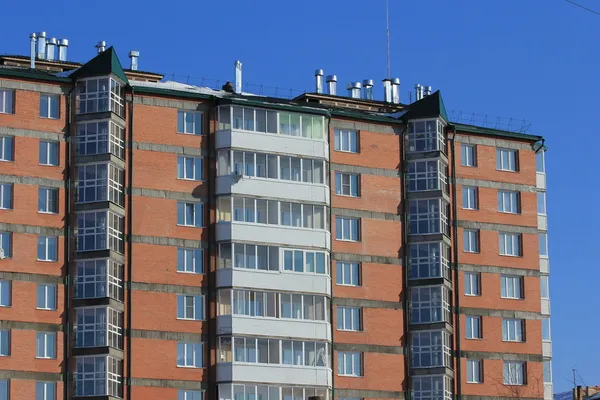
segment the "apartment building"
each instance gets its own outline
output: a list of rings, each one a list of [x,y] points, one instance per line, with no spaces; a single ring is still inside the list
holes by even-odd
[[[130,51],[131,67],[124,69],[114,49],[99,42],[96,56],[83,64],[67,60],[68,41],[49,38],[43,32],[32,35],[30,56],[0,56],[0,348],[0,399],[57,399],[300,400],[317,396],[324,399],[436,399],[552,398],[545,162],[546,146],[540,136],[450,122],[440,93],[418,85],[415,102],[401,103],[398,79],[384,79],[384,101],[373,99],[373,80],[348,85],[348,96],[337,95],[337,77],[317,69],[315,91],[288,100],[243,92],[241,63],[236,62],[234,83],[215,89],[164,80],[163,75],[139,70],[138,52]]]

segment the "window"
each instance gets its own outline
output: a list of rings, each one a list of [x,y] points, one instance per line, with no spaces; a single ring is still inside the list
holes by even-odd
[[[57,237],[38,236],[37,261],[57,261]]]
[[[482,339],[482,329],[481,325],[482,321],[480,316],[466,316],[466,339]]]
[[[337,306],[337,330],[357,331],[361,331],[361,312],[360,308],[356,307],[347,307]]]
[[[480,279],[480,274],[472,272],[465,272],[464,276],[465,286],[465,295],[470,296],[481,296]]]
[[[4,280],[0,280],[0,306],[7,307],[11,306],[11,299],[12,295],[11,290],[11,281]]]
[[[203,180],[203,158],[199,157],[190,157],[178,156],[177,161],[177,179],[194,180],[199,181]]]
[[[514,191],[498,191],[498,212],[517,214],[520,212],[520,204],[519,193]]]
[[[352,263],[336,261],[336,284],[341,285],[356,286],[360,286],[360,267],[359,263]]]
[[[0,136],[0,161],[14,161],[14,137],[10,136]]]
[[[123,361],[114,358],[110,356],[85,356],[83,357],[76,357],[76,371],[74,379],[75,387],[75,396],[98,396],[107,395],[120,398],[122,397]]]
[[[44,118],[57,119],[59,118],[59,102],[60,100],[58,95],[40,94],[40,117]]]
[[[413,153],[433,151],[446,151],[446,146],[444,132],[444,126],[440,120],[422,120],[412,122],[409,126],[409,132],[407,136],[407,148],[409,153]]]
[[[508,361],[504,361],[503,376],[503,381],[505,385],[525,385],[525,364],[522,362]]]
[[[177,319],[196,320],[204,320],[204,310],[205,306],[204,301],[205,300],[204,296],[198,295],[177,295]]]
[[[0,255],[3,255],[4,258],[11,258],[12,256],[12,233],[10,232],[0,232]]]
[[[543,341],[551,341],[551,339],[550,318],[548,317],[543,317],[542,320],[542,337]]]
[[[496,149],[497,161],[497,170],[505,171],[509,171],[516,172],[518,167],[518,159],[516,150],[506,149]]]
[[[338,375],[355,376],[363,376],[362,367],[362,353],[354,352],[338,352]]]
[[[410,200],[409,205],[409,234],[423,234],[448,233],[448,203],[439,199],[424,199],[420,200]]]
[[[58,213],[58,189],[52,188],[38,188],[38,211],[44,213],[49,213],[54,214]]]
[[[36,400],[56,400],[56,386],[55,382],[36,382]]]
[[[177,205],[177,223],[178,225],[194,227],[203,227],[203,203],[178,202]]]
[[[537,210],[538,214],[542,215],[546,215],[546,192],[537,192]]]
[[[48,358],[52,359],[56,358],[56,332],[36,332],[36,358]]]
[[[308,320],[328,321],[329,315],[329,309],[327,308],[329,301],[329,299],[323,296],[305,295],[284,293],[286,294],[279,294],[281,310],[281,318],[299,319]],[[250,307],[252,307],[252,292],[250,293]],[[269,300],[268,296],[271,293],[267,293],[267,300]],[[260,294],[260,292],[255,292],[253,293]]]
[[[476,187],[462,186],[462,209],[478,210],[478,190]]]
[[[545,173],[545,151],[543,150],[539,150],[541,151],[536,152],[536,171],[539,173]]]
[[[359,151],[358,142],[358,132],[354,131],[342,130],[336,129],[334,135],[334,149],[337,151],[356,153],[360,152]]]
[[[411,333],[411,367],[418,368],[445,367],[452,367],[450,347],[450,335],[443,331],[416,331]]]
[[[123,335],[122,331],[123,321],[123,313],[108,307],[92,307],[88,308],[78,308],[76,311],[76,324],[75,328],[76,342],[76,347],[95,347],[108,346],[119,349],[123,349]]]
[[[336,216],[336,240],[357,241],[359,240],[359,218],[353,218]]]
[[[548,257],[548,238],[546,233],[541,233],[538,235],[539,241],[539,255],[542,257]]]
[[[423,161],[416,161],[408,162],[407,171],[408,191],[411,192],[419,191],[442,190],[447,193],[447,174],[446,172],[447,166],[440,161],[434,160],[427,160]]]
[[[522,277],[518,276],[501,275],[501,298],[516,299],[523,299],[522,281]]]
[[[280,257],[282,259],[284,271],[291,271],[301,273],[308,273],[329,274],[327,259],[327,254],[323,252],[317,252],[283,248]],[[263,264],[262,269],[266,268],[266,260],[267,256],[264,250],[260,249],[264,246],[257,246],[257,252],[258,262]],[[252,251],[248,255],[248,249],[254,248],[254,245],[246,245],[246,255],[251,265],[253,256]],[[268,264],[271,265],[271,260],[277,258],[270,255]],[[235,247],[237,252],[241,245],[236,243]],[[236,261],[241,257],[236,254]],[[272,247],[268,250],[271,252]]]
[[[90,122],[77,123],[77,131],[76,135],[77,145],[77,155],[90,155],[110,153],[124,160],[124,143],[125,137],[124,128],[111,121],[94,121]]]
[[[409,279],[445,278],[449,278],[450,274],[449,257],[449,247],[442,243],[437,242],[435,243],[413,243],[409,245],[409,251],[410,255],[409,262]]]
[[[461,165],[468,167],[474,167],[477,165],[476,158],[476,146],[474,145],[461,144]]]
[[[10,354],[10,331],[8,330],[0,330],[0,356],[9,356]]]
[[[0,209],[4,209],[9,210],[13,208],[13,184],[4,183],[6,184],[0,184]]]
[[[545,299],[549,299],[549,276],[547,275],[542,275],[540,276],[541,294],[541,298]]]
[[[203,269],[203,249],[195,249],[177,248],[177,271],[179,272],[200,274],[204,272]]]
[[[179,342],[177,349],[177,367],[202,368],[203,366],[203,343],[191,343]]]
[[[479,230],[464,229],[464,252],[475,253],[479,253]]]
[[[111,111],[124,118],[123,85],[111,77],[103,77],[77,81],[77,113],[80,114],[102,112]]]
[[[453,385],[452,378],[446,375],[425,375],[423,376],[412,376],[413,387],[412,398],[414,400],[453,400]]]
[[[114,165],[110,164],[95,164],[81,165],[77,167],[78,178],[77,187],[77,202],[91,202],[104,201],[108,200],[119,205],[124,205],[124,171]]]
[[[552,383],[552,364],[551,360],[545,360],[543,361],[544,375],[544,383]]]
[[[0,381],[0,400],[8,400],[9,398],[9,380],[7,379],[3,379],[1,380]]]
[[[231,217],[228,213],[232,210],[234,221],[239,222],[262,224],[278,225],[316,229],[325,229],[325,206],[319,205],[295,203],[263,199],[236,197],[231,198],[221,197],[218,199],[217,210],[222,216],[219,220],[227,220]]]
[[[39,309],[48,310],[56,310],[57,292],[57,288],[55,284],[37,284],[37,303],[36,307]]]
[[[178,393],[178,399],[176,400],[202,400],[203,398],[203,392],[201,391],[187,390],[179,390]]]
[[[483,377],[482,370],[482,360],[477,360],[467,359],[467,383],[483,383],[482,375]]]
[[[6,89],[0,89],[0,113],[14,114],[14,90]]]
[[[184,111],[178,110],[177,132],[179,133],[201,135],[202,133],[202,113],[188,111]]]
[[[507,233],[499,232],[500,246],[500,255],[513,256],[522,256],[521,247],[521,234],[511,233]]]
[[[111,212],[103,211],[90,212],[85,212],[77,213],[77,251],[89,251],[110,249],[122,254],[124,251],[124,240],[123,236],[124,226],[124,218]]]
[[[410,323],[415,324],[443,322],[450,322],[450,314],[449,293],[446,287],[440,285],[438,286],[415,287],[410,289],[410,302],[409,306],[410,316]]]
[[[525,341],[524,331],[525,325],[524,320],[520,319],[503,319],[502,324],[502,341],[521,342]]]
[[[76,267],[75,294],[78,299],[109,297],[121,301],[123,300],[123,266],[114,261],[105,259],[77,261]]]
[[[354,197],[359,197],[359,174],[352,174],[337,172],[335,172],[335,190],[337,195],[349,196]]]
[[[59,151],[59,146],[58,142],[44,141],[40,141],[39,150],[39,164],[44,165],[53,166],[57,166],[59,163],[58,157]]]

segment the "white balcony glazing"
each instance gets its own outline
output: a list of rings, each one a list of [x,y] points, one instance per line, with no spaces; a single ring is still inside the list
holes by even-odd
[[[320,184],[309,184],[309,183],[267,179],[258,177],[228,175],[216,177],[216,194],[232,194],[254,196],[276,197],[293,200],[320,203],[329,203],[330,196],[329,189],[326,185]]]
[[[257,241],[281,245],[306,247],[313,248],[330,249],[330,232],[323,230],[315,230],[272,225],[265,225],[226,221],[217,223],[216,228],[216,239],[218,242],[225,241],[231,241],[248,242]]]
[[[217,382],[229,382],[233,381],[242,382],[266,382],[276,384],[306,385],[315,386],[331,386],[331,370],[327,368],[304,368],[291,365],[247,364],[222,363],[217,365]]]
[[[327,275],[304,274],[288,273],[276,271],[277,272],[255,270],[233,269],[217,269],[216,280],[217,287],[241,287],[255,289],[275,290],[290,291],[294,290],[309,293],[331,295],[330,284],[330,279]]]

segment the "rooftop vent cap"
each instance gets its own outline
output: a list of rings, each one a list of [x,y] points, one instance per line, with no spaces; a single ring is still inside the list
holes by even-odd
[[[367,100],[373,100],[373,91],[374,81],[370,79],[365,79],[362,84],[363,88],[363,98]]]
[[[57,42],[56,38],[49,38],[48,40],[47,38],[46,49],[46,56],[48,60],[55,60],[56,56],[56,48]]]
[[[66,39],[59,39],[58,42],[58,60],[63,61],[67,61],[67,51],[69,43],[70,42]]]
[[[129,52],[129,58],[131,59],[130,68],[133,71],[138,70],[139,51],[135,51],[133,50]]]
[[[315,71],[315,77],[316,93],[320,94],[323,93],[323,79],[324,73],[323,69],[318,69],[316,70]]]
[[[400,79],[398,78],[393,78],[391,82],[391,99],[392,103],[399,104],[400,102],[400,88],[399,90],[400,84]]]
[[[47,32],[43,31],[37,33],[37,58],[40,59],[45,59],[46,57],[46,33]]]
[[[348,90],[348,95],[352,98],[360,98],[360,95],[362,86],[360,82],[353,82],[349,84],[347,88]]]
[[[106,41],[99,41],[95,46],[96,50],[97,48],[97,53],[99,54],[105,51],[106,49]]]
[[[388,78],[384,79],[383,78],[384,94],[384,101],[389,103],[390,102],[392,101],[392,95],[391,80]]]
[[[335,75],[329,75],[326,77],[326,81],[328,88],[328,94],[331,95],[336,95],[337,83],[337,76]]]

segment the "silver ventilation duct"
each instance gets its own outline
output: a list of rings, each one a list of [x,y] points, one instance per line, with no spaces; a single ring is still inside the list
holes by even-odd
[[[37,58],[42,60],[46,58],[46,32],[42,31],[43,32],[38,32],[37,37]]]
[[[235,92],[239,94],[242,93],[242,65],[241,61],[237,60],[234,64],[235,74]]]
[[[56,56],[56,46],[57,42],[56,38],[48,38],[46,44],[46,56],[47,60],[55,60]]]
[[[315,72],[315,77],[316,93],[320,94],[323,93],[323,77],[324,73],[323,69],[317,69]]]
[[[391,82],[391,99],[392,103],[400,104],[400,79],[398,78],[393,78]]]
[[[63,61],[67,61],[67,51],[69,43],[67,39],[59,39],[58,42],[58,60]]]
[[[31,33],[30,36],[30,68],[33,69],[35,68],[36,50],[36,40],[37,36],[36,33]]]
[[[362,86],[360,82],[353,82],[347,85],[348,92],[348,96],[352,98],[360,98],[360,95]]]
[[[99,54],[105,51],[106,49],[106,42],[104,41],[99,41],[95,46],[96,50],[97,48],[97,53]]]
[[[326,77],[326,81],[328,89],[328,94],[331,95],[336,95],[337,83],[337,79],[336,75],[330,75]]]
[[[384,101],[387,102],[391,102],[392,100],[392,95],[391,80],[387,78],[383,80],[384,92]]]
[[[369,79],[365,79],[362,84],[363,86],[363,98],[367,100],[373,100],[373,88],[374,84],[373,80]]]
[[[129,57],[131,60],[130,69],[134,71],[139,69],[138,68],[139,52],[140,51],[135,51],[133,50],[129,52]]]

